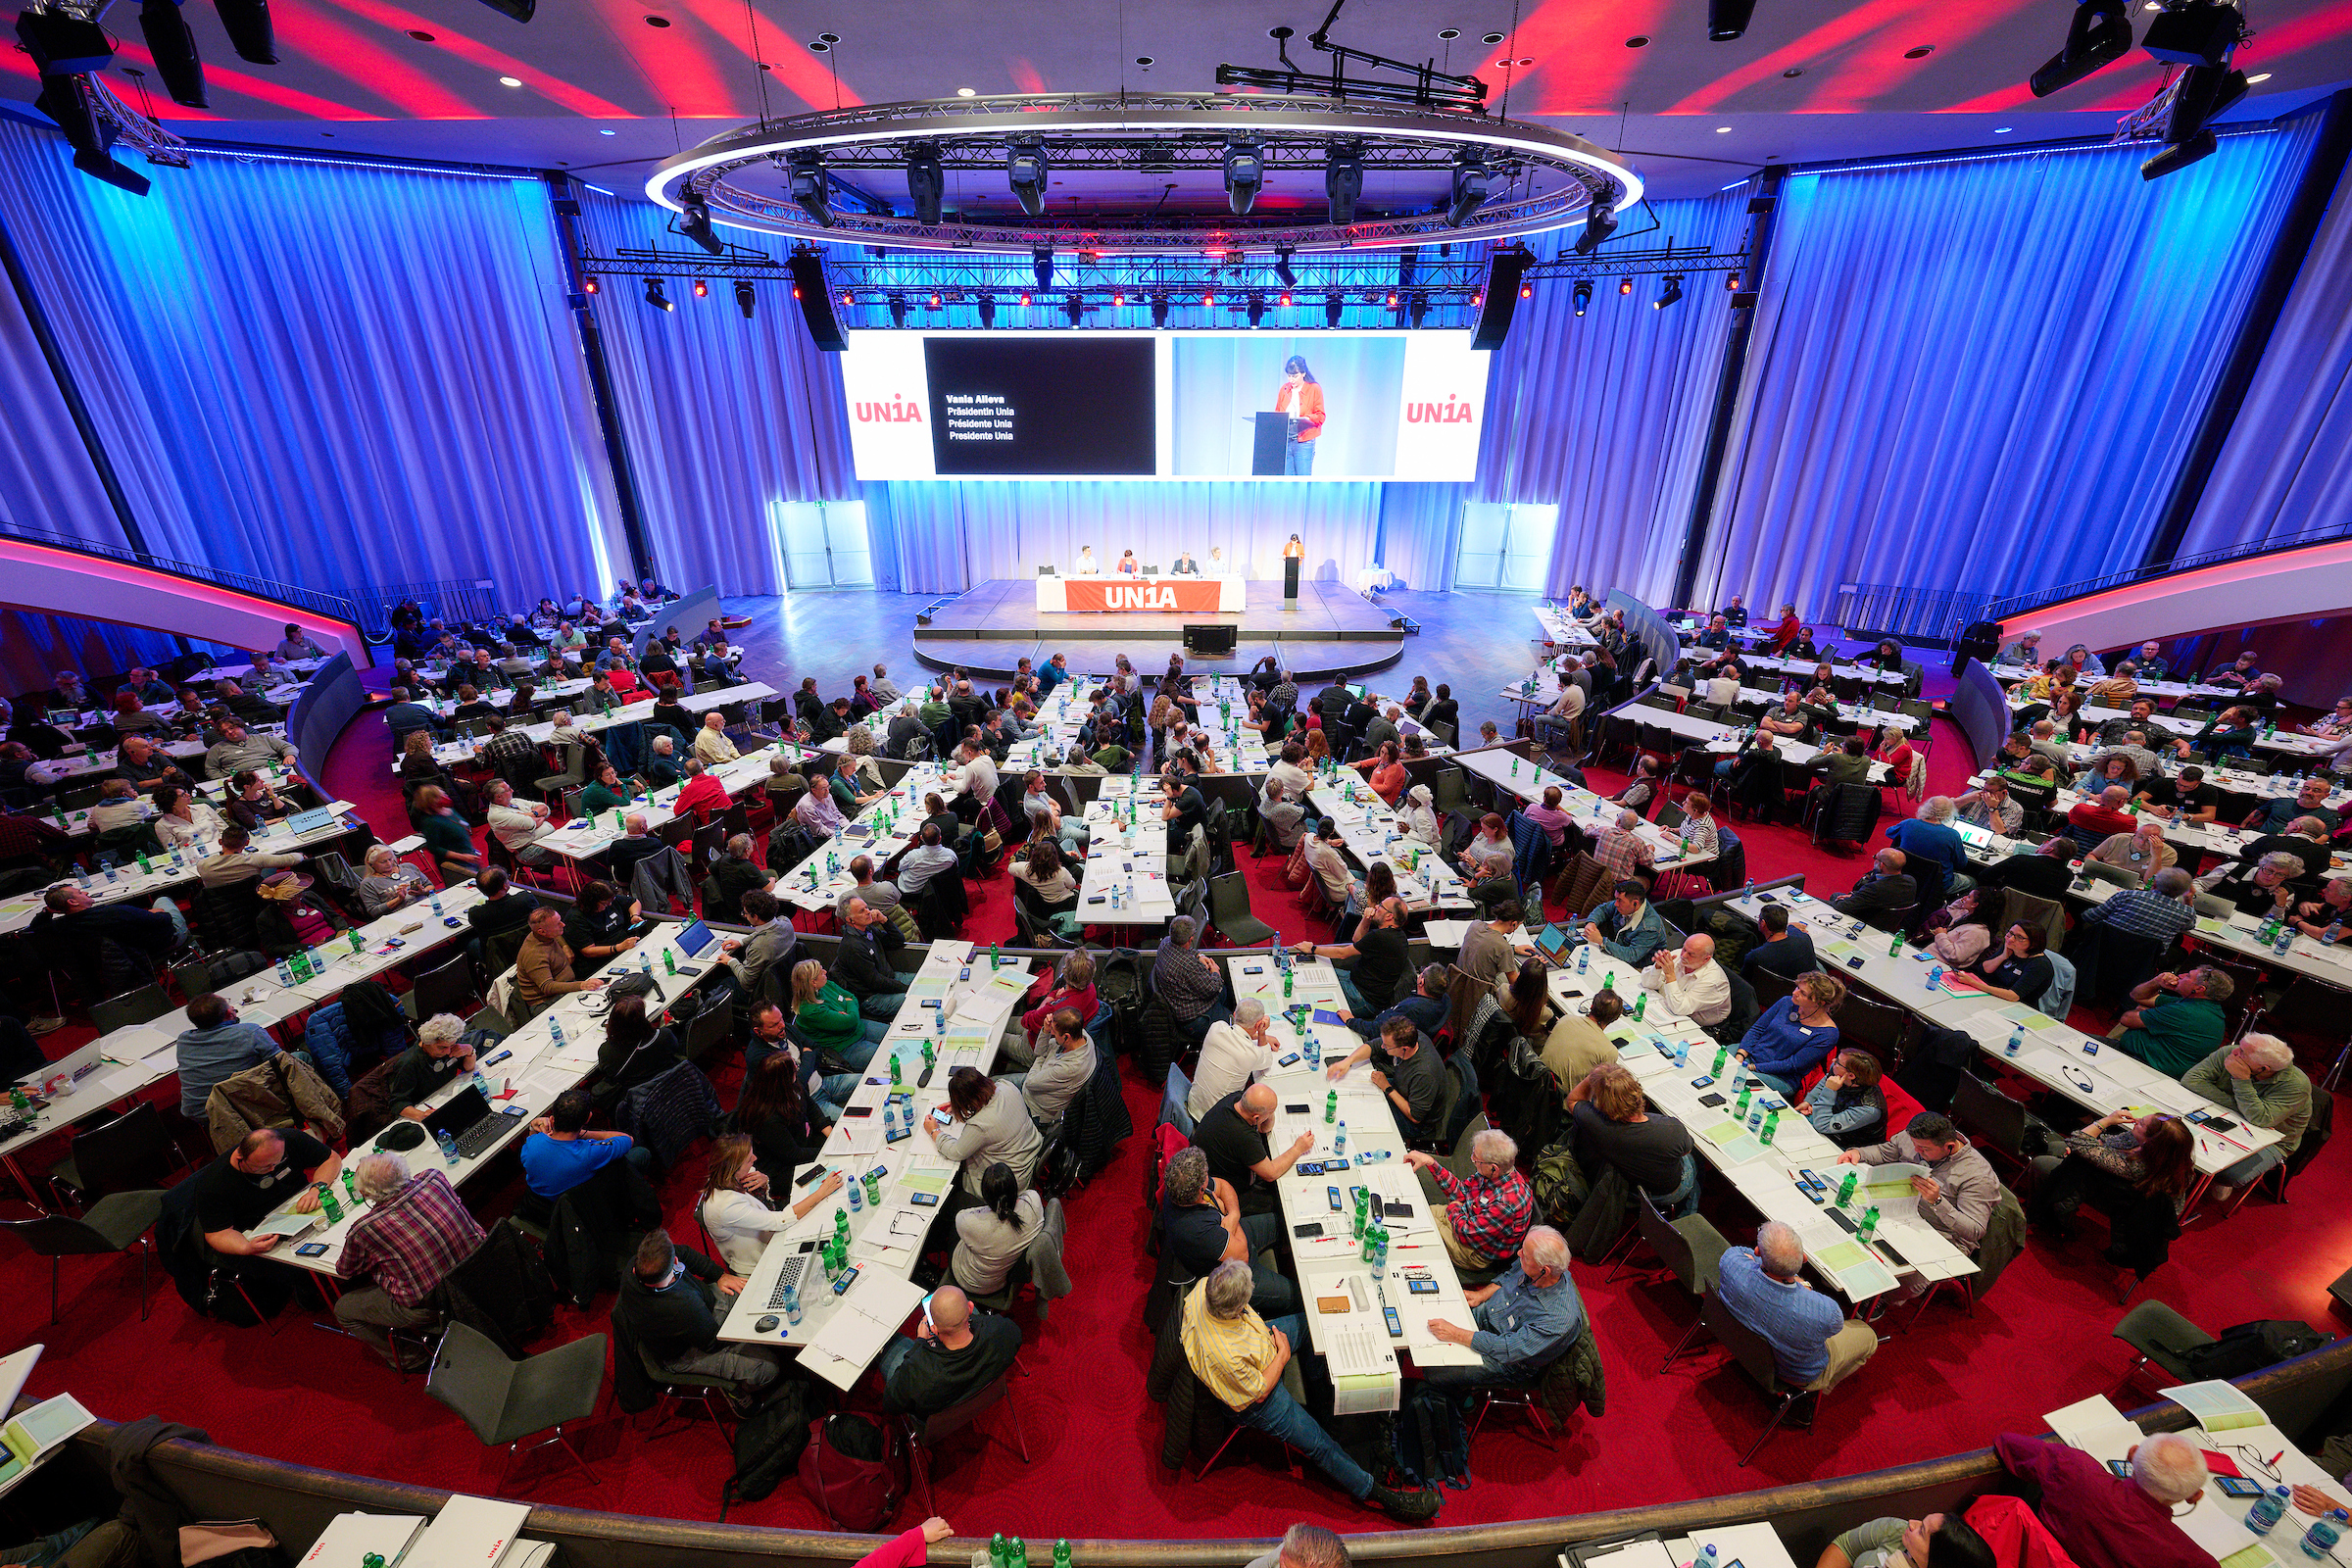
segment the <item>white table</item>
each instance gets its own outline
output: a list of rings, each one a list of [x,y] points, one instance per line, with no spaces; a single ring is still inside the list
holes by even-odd
[[[1334,781],[1328,781],[1309,791],[1309,804],[1317,815],[1338,821],[1344,845],[1359,865],[1368,871],[1374,863],[1386,863],[1396,877],[1398,894],[1410,913],[1427,913],[1442,909],[1470,909],[1473,906],[1464,880],[1436,848],[1401,833],[1395,811],[1348,770]]]
[[[761,681],[704,691],[681,699],[679,706],[700,715],[716,707],[762,702],[779,694]],[[614,725],[650,719],[655,704],[650,698],[625,705],[604,714],[586,713],[575,715],[575,728],[587,734]],[[435,745],[432,756],[443,764],[471,760],[476,755],[481,742],[470,737]],[[552,740],[555,725],[552,718],[508,730],[543,743]],[[399,766],[397,759],[390,765],[396,773]]]
[[[1084,817],[1090,833],[1080,885],[1079,917],[1086,925],[1156,927],[1175,917],[1176,906],[1166,870],[1168,831],[1160,794],[1139,795],[1132,777],[1105,777],[1099,798],[1087,807]]]

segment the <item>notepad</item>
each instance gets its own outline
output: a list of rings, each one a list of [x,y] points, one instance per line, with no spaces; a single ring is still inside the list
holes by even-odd
[[[2269,1416],[2238,1389],[2226,1381],[2210,1380],[2178,1386],[2166,1391],[2167,1396],[2197,1419],[2206,1432],[2213,1433],[2266,1424]]]

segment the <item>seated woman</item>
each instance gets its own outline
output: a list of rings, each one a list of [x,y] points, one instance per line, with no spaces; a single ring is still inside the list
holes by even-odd
[[[2054,968],[2046,955],[2046,939],[2040,928],[2019,923],[2009,926],[2001,945],[1975,963],[1954,968],[1946,979],[1964,989],[1979,991],[1995,1000],[2024,1002],[2028,1006],[2037,1006],[2054,979]]]
[[[2038,1174],[2027,1211],[2031,1224],[2071,1241],[2080,1207],[2086,1201],[2109,1216],[2111,1242],[2104,1254],[2109,1262],[2144,1277],[2165,1259],[2195,1177],[2193,1134],[2178,1117],[2157,1112],[2133,1118],[2129,1111],[2117,1111],[2062,1138],[2063,1154],[2035,1158]]]
[[[1019,1275],[1025,1278],[1024,1253],[1046,1221],[1044,1199],[1034,1191],[1024,1191],[1009,1165],[998,1160],[983,1171],[979,1204],[958,1211],[955,1221],[957,1240],[951,1258],[950,1277],[970,1297],[996,1296]]]
[[[2139,777],[2138,769],[2131,759],[2121,755],[2111,754],[2101,758],[2077,786],[2085,796],[2095,796],[2111,785],[2124,787],[2128,794],[2135,790]]]
[[[1824,1062],[1838,1043],[1838,1031],[1832,1014],[1844,998],[1845,988],[1838,976],[1810,969],[1797,977],[1792,994],[1763,1008],[1735,1053],[1751,1073],[1793,1102],[1799,1085],[1812,1068]]]
[[[1475,833],[1459,854],[1458,868],[1468,885],[1469,897],[1485,906],[1519,896],[1514,873],[1516,855],[1501,816],[1491,811],[1481,818]]]
[[[307,894],[315,879],[290,869],[280,869],[262,878],[256,886],[261,902],[254,923],[256,945],[270,958],[285,957],[295,953],[323,946],[347,925],[326,906]]]
[[[600,1103],[607,1103],[677,1065],[684,1059],[674,1032],[660,1018],[650,1015],[644,995],[627,995],[613,999],[607,1009],[603,1042],[599,1047],[596,1065],[599,1081],[593,1090]]]
[[[1080,886],[1069,867],[1061,845],[1044,827],[1026,848],[1026,858],[1012,862],[1009,868],[1013,877],[1033,893],[1046,909],[1058,935],[1074,938],[1081,925],[1076,909]]]
[[[189,790],[175,786],[164,786],[156,794],[157,814],[152,824],[167,850],[197,846],[218,836],[223,824],[218,813]]]
[[[1091,1021],[1100,1009],[1094,956],[1082,948],[1068,953],[1057,969],[1043,973],[1024,998],[1017,1030],[1008,1031],[1004,1049],[1008,1058],[1021,1056],[1011,1064],[1024,1068],[1035,1042],[1056,1010],[1066,1007],[1078,1013],[1082,1021]]]
[[[812,958],[800,960],[792,970],[793,1023],[817,1051],[855,1071],[862,1070],[887,1031],[887,1021],[862,1019],[858,999],[845,988],[829,980],[822,964]]]
[[[1959,967],[1978,962],[1996,941],[2000,900],[1980,889],[1970,889],[1929,918],[1932,952],[1948,966]]]
[[[1518,1034],[1533,1042],[1544,1043],[1559,1011],[1550,1000],[1547,985],[1548,967],[1540,958],[1522,959],[1516,970],[1497,978],[1494,987],[1498,1007]]]
[[[429,897],[432,890],[419,869],[401,860],[389,845],[379,844],[368,849],[365,861],[366,873],[359,884],[358,899],[363,912],[368,919],[375,919]]]
[[[1407,791],[1405,803],[1398,812],[1397,821],[1398,831],[1419,841],[1424,847],[1435,848],[1441,844],[1443,829],[1441,821],[1434,808],[1434,798],[1428,785],[1414,785]]]
[[[827,1200],[843,1184],[839,1171],[831,1171],[802,1199],[783,1208],[771,1206],[776,1193],[791,1193],[791,1170],[786,1168],[773,1180],[756,1164],[753,1138],[739,1133],[714,1139],[706,1181],[696,1209],[728,1272],[747,1277],[756,1269],[769,1240]]]
[[[243,769],[233,773],[225,797],[225,810],[229,819],[251,831],[259,832],[268,822],[290,815],[293,808],[257,770]]]
[[[1305,754],[1303,764],[1310,773],[1318,773],[1334,760],[1328,739],[1320,728],[1310,727],[1303,731]]]
[[[1394,807],[1400,801],[1409,782],[1399,743],[1396,741],[1383,741],[1374,757],[1353,764],[1357,769],[1366,773],[1372,790],[1387,805]]]
[[[1594,1067],[1566,1094],[1573,1153],[1590,1177],[1603,1164],[1611,1165],[1669,1212],[1695,1193],[1695,1170],[1689,1160],[1693,1146],[1688,1129],[1675,1117],[1648,1111],[1638,1078],[1627,1067],[1612,1062]]]
[[[1862,1148],[1886,1141],[1887,1107],[1881,1084],[1883,1071],[1876,1057],[1866,1051],[1850,1049],[1837,1053],[1824,1076],[1811,1087],[1795,1107],[1819,1132],[1842,1149]]]
[[[633,795],[628,783],[622,780],[613,764],[607,760],[598,769],[594,777],[580,791],[576,799],[577,809],[584,815],[590,816],[618,809],[627,806]]]
[[[991,1165],[1004,1163],[1022,1188],[1029,1184],[1044,1144],[1019,1091],[1005,1088],[972,1066],[959,1066],[950,1075],[948,1087],[949,1125],[943,1130],[935,1116],[921,1118],[922,1133],[935,1144],[938,1155],[960,1163],[960,1181],[942,1212],[953,1213],[982,1201],[982,1183]]]

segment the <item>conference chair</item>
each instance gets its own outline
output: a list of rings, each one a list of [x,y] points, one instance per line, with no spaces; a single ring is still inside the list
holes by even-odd
[[[403,1000],[414,1018],[420,1022],[443,1012],[465,1015],[471,1010],[477,999],[476,985],[470,962],[462,952],[439,964],[415,976],[410,993]]]
[[[1187,1106],[1193,1083],[1180,1064],[1172,1063],[1168,1067],[1163,1092],[1163,1097],[1155,1125],[1172,1125],[1189,1141],[1193,1134],[1195,1124]]]
[[[2136,1353],[2110,1397],[2120,1397],[2150,1363],[2179,1383],[2196,1381],[2196,1371],[2185,1358],[2192,1352],[2219,1342],[2165,1303],[2152,1298],[2131,1308],[2111,1331],[2111,1337],[2122,1341]]]
[[[1271,941],[1275,935],[1274,929],[1251,913],[1246,878],[1236,870],[1222,875],[1212,875],[1208,881],[1211,925],[1229,947],[1256,947]]]
[[[67,1154],[48,1169],[47,1178],[59,1200],[83,1210],[104,1197],[145,1188],[171,1172],[188,1168],[190,1161],[166,1127],[156,1102],[141,1101],[112,1119],[74,1133]]]
[[[1701,1320],[1773,1405],[1771,1418],[1739,1462],[1743,1469],[1799,1403],[1807,1406],[1800,1423],[1803,1430],[1812,1431],[1823,1396],[1865,1362],[1857,1362],[1833,1383],[1827,1371],[1803,1386],[1792,1385],[1780,1378],[1772,1346],[1762,1335],[1742,1324],[1723,1302],[1719,1294],[1711,1293],[1701,1298]]]
[[[933,1457],[942,1444],[956,1434],[974,1425],[983,1413],[1003,1402],[1012,1417],[1018,1449],[1024,1464],[1032,1463],[1017,1409],[1009,1400],[1009,1369],[983,1389],[957,1404],[924,1419],[904,1417],[908,1444],[910,1476],[919,1513],[928,1516],[935,1512],[931,1475]]]
[[[2025,1152],[2026,1132],[2032,1119],[2026,1107],[1975,1074],[1964,1070],[1959,1075],[1951,1104],[1951,1117],[1983,1150],[2006,1159],[2013,1166],[2022,1168],[2028,1158]]]
[[[115,1193],[101,1199],[79,1217],[42,1213],[28,1219],[5,1222],[5,1228],[23,1240],[35,1255],[46,1256],[52,1261],[51,1326],[59,1321],[60,1273],[65,1255],[118,1255],[136,1243],[140,1249],[140,1319],[148,1318],[148,1260],[153,1249],[147,1235],[161,1213],[165,1194],[158,1189]]]
[[[173,1005],[161,985],[152,982],[128,992],[88,1004],[90,1020],[99,1035],[103,1036],[122,1027],[149,1022],[172,1010]]]
[[[523,1438],[542,1431],[550,1434],[532,1448],[559,1445],[595,1486],[602,1482],[563,1431],[565,1423],[588,1419],[602,1396],[607,1335],[592,1334],[519,1361],[510,1360],[488,1338],[462,1321],[452,1323],[444,1333],[427,1377],[426,1392],[460,1416],[485,1446],[507,1445],[508,1456],[493,1494],[502,1493],[511,1478]]]

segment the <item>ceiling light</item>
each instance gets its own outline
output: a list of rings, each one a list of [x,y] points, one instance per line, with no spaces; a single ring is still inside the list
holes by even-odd
[[[907,187],[916,221],[931,226],[939,224],[943,216],[945,182],[943,162],[938,146],[932,143],[919,143],[908,150],[906,172]]]
[[[1733,127],[1728,125],[1716,126],[1716,133],[1720,134],[1732,132]]]
[[[501,84],[510,88],[520,88],[523,84],[520,79],[510,75],[502,75],[499,79]]]
[[[1448,27],[1440,30],[1437,35],[1440,40],[1449,42],[1461,35],[1459,28]]]
[[[1032,304],[1032,297],[1029,291],[1023,289],[1018,296],[1018,304],[1025,308]]]
[[[1653,303],[1653,309],[1662,310],[1679,302],[1684,295],[1684,277],[1680,274],[1668,274],[1664,280],[1659,297]]]
[[[1167,321],[1170,302],[1165,294],[1154,294],[1150,301],[1151,318],[1154,328],[1165,328]]]
[[[698,276],[693,282],[693,292],[696,298],[707,298],[710,291],[707,279]]]
[[[406,35],[416,41],[429,43],[435,41],[435,34],[421,29],[408,29]]]
[[[1397,307],[1398,297],[1395,290],[1390,290],[1385,297],[1385,307],[1393,311]]]
[[[1215,304],[1214,292],[1204,291],[1201,297],[1200,303],[1205,308],[1213,308]]]
[[[1358,143],[1340,143],[1331,147],[1326,156],[1327,220],[1332,225],[1346,225],[1354,222],[1356,205],[1361,193],[1363,178],[1362,146]]]
[[[1741,37],[1749,24],[1756,0],[1708,0],[1708,36],[1713,41],[1735,41]]]
[[[590,295],[595,295],[601,293],[601,286],[599,278],[594,274],[585,274],[582,281],[583,293]]]
[[[1586,223],[1575,242],[1575,253],[1580,256],[1588,256],[1614,234],[1619,222],[1611,200],[1596,200],[1588,207]]]
[[[616,134],[615,129],[607,128],[603,128],[598,131],[599,135],[608,136],[612,136]]]
[[[675,226],[680,233],[713,255],[723,255],[727,245],[714,234],[709,208],[701,197],[690,194],[683,199],[682,208]]]
[[[937,290],[933,290],[927,297],[926,304],[927,309],[938,310],[942,308],[944,303],[943,297]]]
[[[2012,132],[2013,127],[2005,126],[1993,128],[1993,134],[2008,134]]]
[[[2234,7],[2206,0],[2190,0],[2170,7],[2147,25],[2141,44],[2148,56],[2165,63],[2186,66],[2224,66],[2244,34],[2244,15]]]
[[[1222,160],[1222,174],[1230,212],[1236,216],[1246,216],[1252,210],[1263,182],[1264,163],[1261,146],[1251,142],[1236,139],[1227,143]]]
[[[1298,282],[1292,264],[1293,249],[1289,247],[1277,247],[1274,272],[1279,281],[1287,288],[1295,288]]]
[[[734,279],[732,286],[736,304],[744,319],[748,321],[754,318],[756,304],[756,290],[752,280],[745,278]]]
[[[1903,52],[1903,58],[1909,60],[1923,59],[1935,53],[1936,46],[1932,44],[1911,47]]]
[[[1478,212],[1488,198],[1489,176],[1482,153],[1474,148],[1464,148],[1453,159],[1451,196],[1446,220],[1450,226],[1459,227]]]
[[[1625,40],[1625,47],[1632,49],[1646,47],[1651,39],[1646,35],[1636,35]]]
[[[1726,274],[1726,291],[1734,293],[1739,292],[1740,275],[1736,270]]]
[[[1007,176],[1009,188],[1027,215],[1033,218],[1043,216],[1048,182],[1048,163],[1042,141],[1024,140],[1011,143],[1007,155]]]
[[[1065,298],[1063,305],[1064,313],[1071,326],[1076,327],[1081,324],[1084,308],[1081,296],[1074,293]]]
[[[656,15],[647,15],[643,20],[648,26],[658,28],[668,28],[671,24],[669,19]]]
[[[1041,291],[1051,286],[1054,269],[1052,248],[1048,246],[1038,246],[1033,249],[1033,271],[1037,286]]]
[[[1505,34],[1498,32],[1490,32],[1483,35],[1483,42],[1490,45],[1497,44],[1504,41]]]
[[[647,280],[643,297],[648,305],[665,312],[674,312],[674,303],[665,296],[662,280],[659,277],[651,277]]]
[[[788,164],[791,198],[820,226],[831,226],[833,218],[830,206],[829,180],[818,154],[811,150],[792,154]]]
[[[1327,327],[1335,328],[1339,326],[1345,307],[1344,296],[1336,292],[1327,296],[1324,304],[1323,313]]]
[[[1111,303],[1114,309],[1124,308],[1124,289],[1118,289],[1114,291]]]
[[[1592,295],[1592,281],[1589,278],[1579,278],[1572,289],[1572,300],[1574,315],[1580,318],[1585,316]]]
[[[1800,77],[1805,74],[1802,67],[1792,67],[1784,71],[1782,74],[1785,79],[1794,79]]]
[[[2131,48],[2132,34],[2124,0],[2083,0],[2076,8],[2063,48],[2029,77],[2029,87],[2034,96],[2041,99],[2076,83],[2106,66],[2123,58]]]
[[[1254,328],[1259,326],[1265,314],[1265,302],[1263,296],[1254,292],[1248,296],[1246,307],[1246,315],[1250,326]]]
[[[961,98],[970,98],[976,96],[975,89],[968,86],[956,88],[956,95]]]
[[[2245,95],[2248,86],[2244,74],[2222,66],[2197,65],[2186,69],[2179,77],[2163,130],[2164,148],[2142,164],[2142,179],[2153,179],[2210,156],[2217,144],[2210,122]]]
[[[2249,74],[2246,78],[2249,84],[2257,84],[2271,79],[2273,74],[2266,72],[2257,74]]]
[[[907,306],[904,296],[892,293],[887,299],[888,310],[895,326],[905,327],[907,314]]]
[[[1629,276],[1621,279],[1619,290],[1620,296],[1630,296],[1633,291],[1633,279]]]
[[[1155,58],[1149,55],[1141,55],[1134,58],[1134,62],[1138,67],[1148,69],[1155,64]]]
[[[1292,293],[1286,289],[1279,295],[1278,302],[1280,307],[1287,310],[1293,306],[1294,302]]]

